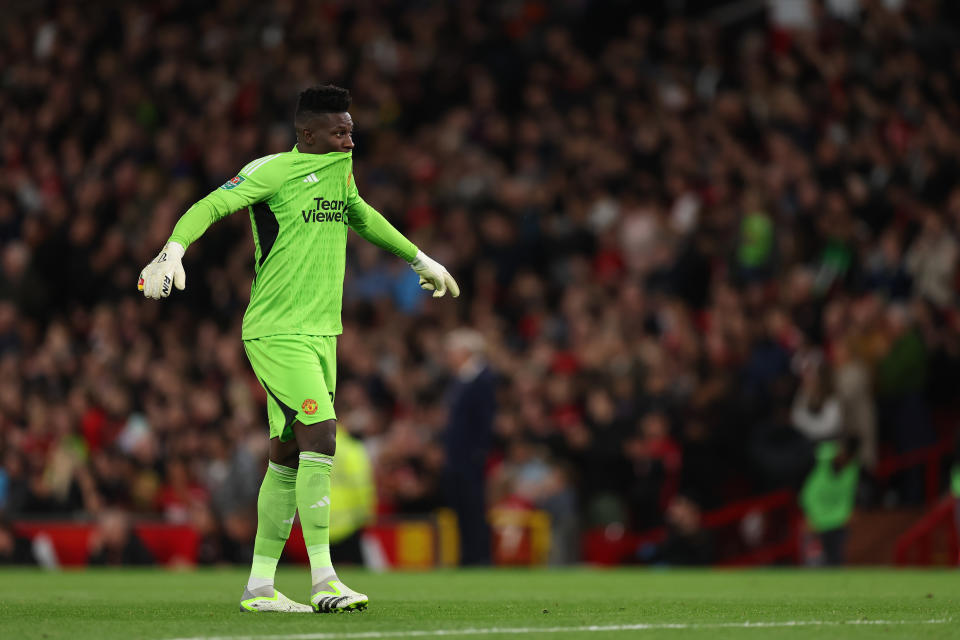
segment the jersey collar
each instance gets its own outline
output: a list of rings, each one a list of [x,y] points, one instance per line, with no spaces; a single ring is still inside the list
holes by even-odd
[[[321,157],[329,156],[344,157],[352,157],[352,154],[344,152],[331,152],[324,154],[313,154]],[[296,143],[292,149],[291,148],[291,153],[301,153],[298,148]]]

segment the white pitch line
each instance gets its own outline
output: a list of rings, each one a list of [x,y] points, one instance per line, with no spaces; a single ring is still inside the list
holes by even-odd
[[[514,628],[504,627],[397,631],[371,632],[321,633],[244,636],[227,636],[179,638],[173,640],[358,640],[388,638],[463,636],[505,634],[606,632],[662,630],[704,630],[734,628],[750,629],[755,628],[819,627],[858,626],[866,625],[881,626],[925,625],[946,624],[952,622],[952,618],[920,620],[868,620],[864,619],[843,621],[807,620],[791,621],[753,621],[718,623],[643,623],[620,625],[600,625],[557,627],[526,627]]]

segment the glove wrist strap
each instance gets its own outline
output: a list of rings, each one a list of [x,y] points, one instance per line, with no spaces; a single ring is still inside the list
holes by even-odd
[[[167,252],[169,257],[181,260],[185,252],[185,248],[178,242],[174,241],[170,241],[165,245],[165,249]]]

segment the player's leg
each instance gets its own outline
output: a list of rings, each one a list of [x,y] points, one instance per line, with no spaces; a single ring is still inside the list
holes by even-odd
[[[297,499],[304,536],[311,565],[312,586],[311,603],[317,612],[329,612],[361,610],[367,606],[367,597],[348,588],[338,578],[332,564],[329,547],[330,479],[336,446],[336,421],[333,405],[336,377],[336,337],[318,337],[310,340],[323,374],[323,389],[314,386],[314,394],[305,398],[293,428],[300,449],[297,485]]]
[[[241,602],[242,608],[249,611],[311,612],[311,607],[291,601],[275,589],[274,583],[276,568],[292,526],[296,512],[296,482],[299,451],[295,439],[284,442],[279,436],[270,439],[268,467],[260,491],[257,504],[258,520],[253,559],[250,575]]]
[[[335,450],[336,419],[331,419],[312,424],[294,423],[294,429],[300,449],[297,483],[297,499],[305,542],[310,560],[312,585],[311,602],[316,612],[322,613],[365,609],[369,601],[365,595],[354,591],[340,581],[332,564],[329,542],[330,494],[330,478]]]
[[[297,361],[297,351],[283,341],[256,340],[244,342],[244,346],[257,377],[267,392],[267,409],[270,432],[269,461],[258,499],[258,522],[251,573],[241,599],[241,608],[246,611],[312,612],[312,607],[291,601],[275,589],[274,582],[276,568],[292,526],[296,512],[296,484],[299,450],[292,429],[295,412],[290,411],[272,391],[272,387],[285,385],[284,377],[278,371],[278,360]],[[305,362],[310,362],[310,350],[301,350],[300,358]]]

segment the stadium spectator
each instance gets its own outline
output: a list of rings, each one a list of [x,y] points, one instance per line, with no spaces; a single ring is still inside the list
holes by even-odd
[[[813,443],[838,437],[843,429],[843,418],[840,401],[832,391],[830,381],[826,378],[829,374],[825,367],[819,363],[809,365],[802,375],[802,382],[794,401],[791,417],[793,426]]]
[[[111,566],[128,565],[149,565],[154,561],[151,553],[133,529],[128,515],[121,511],[114,509],[104,511],[99,515],[96,527],[90,536],[88,562],[92,565],[107,565]]]
[[[483,336],[471,329],[458,329],[447,335],[445,344],[447,364],[454,377],[449,390],[449,413],[443,435],[445,463],[442,479],[446,503],[456,514],[461,540],[461,563],[465,565],[489,564],[491,559],[490,534],[486,516],[485,468],[491,445],[494,417],[496,412],[495,377],[486,359]]]
[[[427,390],[452,374],[438,337],[465,325],[481,333],[500,379],[490,461],[530,476],[545,467],[562,523],[614,492],[639,525],[660,523],[674,491],[695,490],[705,508],[777,486],[798,486],[809,443],[790,428],[791,399],[814,394],[824,405],[802,401],[803,423],[820,433],[861,436],[864,466],[951,435],[960,360],[960,316],[956,309],[960,188],[954,185],[960,153],[960,72],[953,33],[957,3],[835,3],[787,2],[723,26],[646,3],[562,3],[524,14],[515,3],[351,3],[274,5],[243,0],[207,5],[171,0],[158,6],[108,2],[93,12],[19,2],[2,28],[0,124],[0,442],[6,483],[0,509],[12,517],[92,515],[111,509],[185,517],[219,541],[230,518],[235,536],[256,494],[224,495],[224,480],[262,463],[263,394],[240,351],[239,320],[250,291],[252,238],[245,215],[227,217],[187,257],[187,271],[201,275],[162,308],[136,298],[136,276],[186,206],[230,177],[246,159],[292,147],[289,116],[297,89],[326,80],[352,88],[358,126],[357,179],[366,198],[415,241],[434,245],[465,291],[456,306],[424,306],[415,279],[350,242],[337,411],[372,451],[380,510],[419,514],[442,504],[444,411]],[[650,456],[635,427],[652,414],[665,417],[655,438],[670,455]],[[822,382],[804,380],[790,364],[813,350],[823,352]],[[634,476],[637,460],[670,461],[669,480]],[[919,500],[921,484],[909,478],[901,497]],[[230,555],[216,543],[209,561]],[[837,403],[840,423],[823,412]]]
[[[951,305],[955,299],[955,285],[953,281],[958,255],[958,245],[956,239],[949,233],[945,233],[946,229],[940,213],[928,208],[922,214],[921,229],[904,259],[904,266],[913,278],[917,294],[941,308]]]
[[[809,529],[817,534],[822,550],[824,564],[836,567],[845,563],[848,526],[853,510],[858,485],[860,466],[857,456],[857,441],[853,438],[821,442],[817,447],[815,466],[805,481],[800,493],[800,501]]]
[[[628,491],[631,498],[636,524],[640,527],[648,527],[658,523],[660,516],[672,500],[679,487],[679,474],[683,456],[679,447],[669,434],[669,427],[666,416],[659,412],[652,412],[643,418],[635,437],[626,442],[624,451],[632,469],[631,479]]]
[[[579,531],[577,512],[576,494],[571,482],[571,474],[563,464],[551,456],[547,447],[530,441],[513,440],[502,464],[497,467],[490,482],[490,502],[493,507],[504,509],[526,510],[539,509],[549,514],[551,545],[548,560],[549,564],[567,564],[576,560],[578,544],[576,536]]]
[[[6,521],[0,521],[0,565],[33,565],[37,564],[32,545],[30,540],[16,534],[10,522]]]
[[[172,523],[183,523],[190,520],[191,510],[195,507],[207,504],[209,500],[208,492],[202,485],[190,479],[188,467],[182,459],[172,458],[166,462],[164,475],[167,481],[159,490],[156,499],[156,507],[164,516],[166,520]]]
[[[842,341],[833,347],[833,365],[837,394],[844,425],[843,434],[857,438],[860,443],[859,458],[865,469],[871,470],[875,467],[878,455],[877,446],[877,424],[876,409],[870,387],[870,374],[865,364],[853,356],[847,344]]]
[[[690,497],[681,494],[673,497],[666,509],[667,538],[658,545],[641,548],[638,553],[639,559],[645,563],[684,566],[706,565],[712,563],[714,556],[713,542],[709,534],[702,526],[700,505]]]

